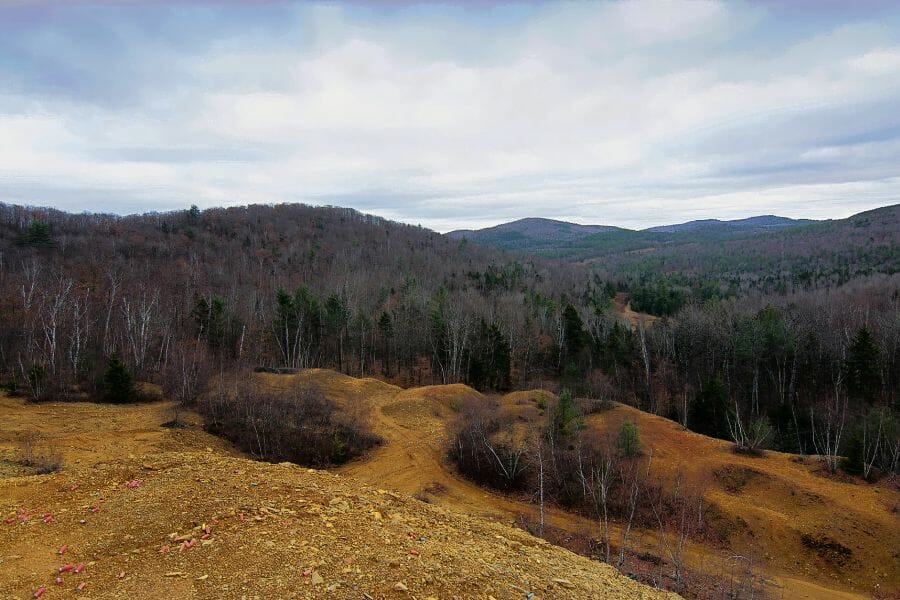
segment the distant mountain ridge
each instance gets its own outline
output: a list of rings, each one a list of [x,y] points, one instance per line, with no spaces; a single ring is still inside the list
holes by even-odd
[[[452,232],[450,237],[463,238],[473,243],[578,263],[588,263],[603,271],[606,278],[645,279],[672,277],[685,285],[708,285],[712,295],[715,289],[741,290],[749,287],[782,292],[792,289],[843,284],[859,276],[900,273],[900,203],[862,212],[843,219],[809,221],[766,215],[732,221],[702,220],[638,230],[599,226],[591,233],[588,226],[557,222],[562,233],[554,235],[554,227],[542,219],[539,231],[519,221],[474,232]]]
[[[525,218],[491,227],[477,230],[457,230],[449,232],[448,236],[455,239],[466,239],[479,244],[493,246],[508,250],[521,250],[536,251],[547,250],[582,240],[606,237],[602,234],[615,234],[608,237],[633,237],[637,239],[646,238],[655,241],[656,236],[645,234],[682,234],[693,233],[705,236],[726,236],[767,232],[811,224],[818,221],[803,219],[793,219],[772,215],[762,215],[742,219],[730,220],[706,219],[653,227],[642,230],[633,230],[621,227],[602,225],[586,225],[545,218]]]
[[[448,236],[455,239],[470,239],[476,243],[509,249],[526,250],[536,249],[549,242],[565,242],[577,240],[594,234],[621,229],[616,227],[599,225],[584,225],[563,221],[543,218],[529,217],[479,230],[459,230],[448,232]]]
[[[771,230],[814,223],[816,220],[806,219],[794,219],[772,215],[762,215],[741,219],[729,220],[709,219],[688,221],[684,223],[652,227],[642,230],[653,232],[675,232],[694,231],[700,229],[718,229],[736,231],[759,230]]]

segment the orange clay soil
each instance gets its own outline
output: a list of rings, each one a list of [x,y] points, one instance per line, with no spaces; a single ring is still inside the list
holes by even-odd
[[[646,325],[650,325],[659,318],[647,313],[643,313],[633,310],[628,300],[628,295],[622,292],[618,292],[614,298],[614,307],[617,312],[629,322],[632,327],[635,327],[642,322]]]
[[[900,586],[900,556],[893,540],[900,539],[899,495],[895,487],[840,481],[821,475],[814,459],[798,463],[792,455],[769,453],[761,459],[733,454],[728,443],[688,432],[675,423],[618,404],[610,410],[587,418],[588,426],[614,433],[625,419],[637,422],[646,456],[652,455],[653,476],[673,476],[680,469],[689,483],[704,486],[707,500],[715,506],[717,527],[722,529],[735,549],[751,556],[768,580],[768,590],[774,597],[821,599],[867,598],[875,588],[892,590]],[[445,460],[446,427],[455,417],[459,404],[466,399],[488,400],[465,385],[433,386],[405,390],[374,379],[356,379],[326,370],[307,370],[296,376],[255,374],[252,379],[260,385],[283,389],[312,382],[343,406],[368,409],[374,429],[386,442],[364,459],[339,468],[337,472],[378,487],[413,495],[430,504],[474,517],[473,522],[512,523],[520,513],[535,518],[536,506],[530,499],[493,493],[457,476]],[[62,446],[85,466],[112,456],[145,456],[159,451],[192,452],[217,461],[236,453],[222,442],[199,431],[198,424],[183,430],[163,430],[157,425],[171,418],[169,404],[117,407],[83,404],[52,404],[24,407],[20,401],[0,399],[0,411],[24,415],[13,420],[19,432],[0,434],[0,450],[11,456],[16,434],[30,427],[43,426],[45,435],[58,436]],[[505,409],[532,418],[542,414],[541,405],[551,406],[556,397],[547,391],[515,392],[498,398]],[[555,508],[547,512],[548,525],[601,538],[597,522]],[[688,544],[688,564],[704,569],[733,553],[697,544]],[[631,548],[637,552],[653,552],[657,546],[654,531],[635,532]],[[496,592],[484,593],[483,589],[459,589],[459,597],[511,597],[495,587]],[[575,592],[556,590],[559,597],[586,597]],[[849,556],[827,550],[836,546],[850,550]],[[539,594],[554,598],[554,590],[539,589]],[[226,477],[217,467],[206,476]],[[5,563],[0,565],[0,581],[6,581]],[[616,544],[621,531],[613,527],[612,542]],[[257,588],[247,582],[242,594]],[[231,481],[232,489],[250,484]],[[297,469],[298,477],[307,477],[307,470]],[[425,507],[412,499],[410,506]],[[260,464],[257,469],[276,468]],[[437,592],[434,597],[452,597]],[[203,588],[195,594],[208,595]]]
[[[774,597],[822,599],[867,598],[877,589],[896,590],[900,585],[900,517],[900,494],[895,486],[825,477],[816,460],[771,451],[759,459],[733,453],[729,443],[689,432],[674,422],[618,404],[612,409],[587,418],[588,426],[615,433],[624,419],[637,422],[646,456],[652,455],[652,476],[673,478],[680,469],[690,484],[704,487],[706,499],[716,507],[715,524],[734,550],[751,557],[769,580],[769,591]],[[294,379],[315,383],[339,402],[369,406],[374,430],[387,441],[365,459],[342,467],[339,472],[461,511],[511,522],[520,514],[536,515],[536,505],[527,499],[490,492],[456,475],[446,460],[446,426],[455,416],[454,406],[467,398],[486,399],[465,385],[430,386],[404,390],[373,379],[356,379],[325,370],[308,370],[297,376],[266,376],[270,385],[282,386],[295,385]],[[547,391],[514,392],[498,399],[506,410],[539,416],[538,398],[543,395],[551,407],[555,396]],[[560,510],[549,510],[546,522],[562,529],[601,537],[597,522]],[[709,569],[711,563],[720,564],[723,556],[733,554],[716,548],[693,544],[688,547],[688,562],[696,568]],[[652,552],[656,547],[655,533],[639,532],[633,543],[637,552]],[[613,543],[620,533],[614,528]]]
[[[623,421],[630,420],[638,424],[645,448],[652,451],[655,470],[673,476],[680,469],[687,481],[706,489],[705,497],[719,511],[733,547],[763,560],[767,570],[786,590],[785,597],[820,598],[869,597],[875,590],[897,590],[900,586],[900,519],[900,495],[895,484],[867,484],[858,479],[842,478],[826,475],[817,459],[769,451],[761,458],[732,453],[732,444],[690,432],[674,422],[619,404],[613,410],[589,417],[588,424],[603,431],[617,431]]]
[[[610,567],[576,555],[502,523],[426,503],[388,489],[391,482],[372,487],[350,477],[283,464],[275,465],[248,460],[199,428],[198,416],[187,413],[187,428],[167,429],[160,426],[172,417],[172,403],[114,406],[83,403],[51,403],[32,405],[0,395],[0,598],[63,597],[110,598],[473,598],[521,599],[532,593],[535,598],[661,598],[666,596],[624,577]],[[20,464],[23,436],[31,439],[35,457],[59,452],[65,461],[62,471],[43,475],[26,474],[29,469]],[[354,397],[359,389],[384,385],[345,379],[347,397]]]

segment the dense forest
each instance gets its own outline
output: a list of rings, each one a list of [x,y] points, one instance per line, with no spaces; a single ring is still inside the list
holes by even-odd
[[[740,296],[753,291],[782,295],[801,290],[838,287],[861,276],[900,273],[900,204],[860,213],[846,219],[814,222],[773,217],[759,217],[735,221],[699,221],[638,231],[612,227],[582,226],[554,221],[526,219],[483,230],[451,232],[451,236],[498,248],[524,250],[545,257],[589,264],[606,278],[631,291],[634,308],[661,315],[671,315],[690,299],[703,301],[715,298]]]
[[[282,369],[322,366],[358,376],[376,376],[406,385],[463,381],[485,391],[532,387],[565,387],[579,395],[622,401],[676,420],[697,431],[734,440],[739,449],[750,452],[771,448],[823,455],[831,469],[840,467],[869,476],[897,470],[900,453],[900,277],[897,272],[897,206],[839,222],[820,223],[710,243],[678,244],[663,253],[620,253],[566,261],[504,251],[344,209],[290,205],[241,207],[119,217],[0,205],[0,377],[7,389],[35,399],[108,396],[110,367],[124,368],[137,379],[162,383],[179,396],[195,395],[199,374],[242,366]],[[622,320],[612,301],[616,293],[629,293],[633,307],[662,316],[653,322]]]
[[[71,392],[73,385],[91,386],[109,355],[117,352],[139,378],[153,379],[163,372],[185,345],[199,342],[210,359],[260,366],[298,368],[321,365],[355,375],[380,375],[410,384],[484,379],[483,385],[509,386],[513,371],[517,382],[554,372],[557,363],[551,340],[543,339],[554,332],[555,306],[595,290],[580,267],[551,265],[548,261],[510,255],[456,241],[424,229],[386,221],[347,209],[283,205],[246,207],[137,216],[77,215],[7,206],[0,210],[0,273],[4,292],[1,364],[5,376],[38,397]]]

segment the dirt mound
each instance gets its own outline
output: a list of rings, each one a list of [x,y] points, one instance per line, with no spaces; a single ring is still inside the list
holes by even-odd
[[[724,532],[734,546],[754,555],[768,573],[783,582],[788,593],[811,598],[850,597],[839,591],[848,587],[857,591],[900,587],[900,567],[889,539],[900,539],[900,521],[889,507],[900,495],[893,485],[834,480],[824,475],[815,459],[773,452],[758,458],[732,453],[732,444],[690,432],[674,422],[618,404],[613,410],[588,418],[590,424],[602,430],[616,431],[623,421],[630,420],[638,425],[644,447],[653,450],[653,462],[658,470],[672,474],[680,470],[692,485],[705,487],[707,499],[715,506],[718,519],[729,525]],[[833,594],[823,588],[803,596],[796,590],[806,589],[800,578],[836,588]],[[810,537],[809,531],[821,531],[821,535]],[[836,548],[852,549],[852,553],[833,550]],[[826,538],[827,545],[811,543]],[[823,547],[830,559],[822,561]]]
[[[874,589],[876,583],[891,588],[900,586],[900,567],[886,539],[900,536],[900,524],[889,508],[900,502],[900,494],[890,486],[835,481],[818,473],[816,460],[771,452],[760,458],[734,454],[729,443],[690,432],[671,421],[626,406],[611,404],[612,408],[586,418],[587,425],[615,437],[624,420],[637,423],[645,453],[652,453],[653,475],[672,478],[680,471],[691,485],[702,487],[711,508],[709,518],[716,535],[710,546],[694,543],[688,553],[695,564],[704,565],[721,559],[723,543],[751,556],[755,566],[774,582],[772,594],[801,598],[845,598]],[[463,385],[421,387],[404,390],[375,380],[358,380],[324,370],[310,370],[296,376],[306,383],[316,383],[339,401],[363,402],[370,407],[374,430],[387,442],[365,459],[343,467],[340,471],[374,484],[405,492],[435,504],[475,515],[515,522],[523,514],[533,519],[537,507],[529,500],[487,491],[458,476],[446,459],[446,428],[465,401],[499,402],[503,410],[523,419],[523,423],[546,418],[557,398],[552,393],[538,390],[513,392],[499,397],[487,397]],[[597,522],[553,508],[547,512],[547,523],[558,529],[600,538]],[[834,542],[852,550],[852,559],[843,562],[823,560],[818,549],[803,543],[803,535],[817,530]],[[653,531],[640,531],[636,540],[636,551],[654,552],[657,542]],[[286,386],[291,376],[279,379]]]
[[[714,477],[719,484],[725,490],[733,494],[738,494],[745,490],[748,485],[760,479],[765,479],[766,475],[758,470],[753,468],[740,465],[727,465],[716,468],[713,472]]]
[[[687,431],[676,423],[620,404],[587,418],[588,426],[616,435],[623,421],[637,422],[646,453],[652,451],[653,473],[672,478],[679,470],[692,484],[703,488],[714,511],[721,539],[709,548],[695,544],[689,552],[698,565],[721,559],[721,541],[752,555],[755,565],[773,580],[772,594],[801,598],[854,598],[847,588],[861,592],[880,586],[900,586],[900,567],[880,531],[900,538],[900,524],[889,509],[900,495],[892,486],[839,482],[820,476],[815,460],[798,461],[796,456],[772,452],[761,458],[733,454],[731,444]],[[525,417],[544,418],[555,402],[555,395],[537,390],[511,393],[497,398],[487,398],[464,386],[435,386],[394,392],[378,387],[385,393],[377,397],[374,429],[388,442],[368,458],[344,470],[371,483],[409,492],[435,503],[474,514],[512,521],[522,514],[534,516],[534,503],[484,490],[457,476],[445,459],[446,427],[455,416],[454,399],[470,398],[488,402],[499,402],[507,412]],[[803,533],[823,528],[836,542],[853,549],[855,559],[841,564],[821,560],[816,551],[802,542]],[[555,509],[548,511],[547,523],[566,531],[600,537],[596,522]],[[656,542],[653,532],[640,532],[637,544],[652,548]],[[429,486],[438,486],[439,493],[429,492]]]
[[[142,458],[117,460],[97,465],[78,465],[52,475],[0,479],[0,584],[0,597],[29,597],[43,588],[47,598],[67,596],[80,585],[91,598],[227,597],[376,598],[525,597],[529,592],[544,598],[650,598],[663,596],[618,574],[611,568],[546,543],[505,525],[459,514],[392,492],[371,488],[341,476],[285,464],[266,464],[210,452],[156,452]]]
[[[211,447],[226,453],[232,452],[229,444],[200,430],[200,418],[195,414],[183,412],[182,416],[190,427],[175,432],[159,426],[174,417],[174,405],[168,401],[122,406],[81,402],[50,402],[38,404],[26,404],[21,398],[11,398],[0,394],[0,414],[3,425],[0,429],[0,476],[28,474],[29,470],[22,468],[21,460],[29,442],[40,455],[60,454],[65,465],[72,466],[94,463],[112,458],[142,455],[155,450],[175,450]]]

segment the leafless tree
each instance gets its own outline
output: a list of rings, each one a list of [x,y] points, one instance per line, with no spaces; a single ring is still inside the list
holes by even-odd
[[[627,491],[626,514],[624,521],[624,528],[621,539],[619,557],[616,565],[618,569],[622,569],[626,561],[629,540],[637,508],[640,501],[644,482],[649,477],[653,454],[653,449],[651,448],[648,455],[645,473],[641,474],[638,460],[622,461],[625,466],[621,471],[623,485]]]
[[[880,408],[874,411],[868,416],[862,420],[862,469],[864,478],[869,479],[873,468],[879,457],[879,453],[882,443],[884,426],[886,418],[886,409]],[[873,416],[876,423],[871,423]]]
[[[117,301],[117,295],[122,284],[122,279],[120,274],[114,269],[110,269],[106,274],[108,285],[108,295],[106,303],[106,313],[104,321],[104,325],[102,343],[102,351],[104,355],[110,355],[115,349],[111,328],[113,311]]]
[[[126,339],[131,355],[135,369],[140,373],[144,369],[150,345],[153,339],[153,329],[156,318],[159,295],[158,289],[149,290],[142,286],[134,298],[130,299],[126,296],[122,296],[122,313]]]
[[[760,451],[766,441],[770,436],[772,431],[771,427],[765,417],[758,417],[750,422],[749,426],[745,426],[737,400],[734,400],[734,411],[727,414],[726,418],[731,436],[738,451],[755,453]]]
[[[810,421],[812,432],[812,439],[816,453],[821,456],[826,466],[831,472],[835,472],[839,465],[840,457],[839,453],[846,420],[848,400],[846,394],[842,388],[842,375],[838,374],[836,378],[833,395],[831,399],[824,402],[819,406],[818,415],[815,407],[810,406]]]
[[[90,338],[91,331],[90,306],[90,290],[84,290],[80,293],[74,294],[70,303],[71,323],[69,334],[69,347],[68,356],[73,376],[77,380],[82,360],[82,356]]]
[[[604,561],[611,564],[610,523],[610,506],[612,489],[615,477],[615,453],[612,445],[607,438],[601,453],[590,465],[587,474],[582,466],[579,470],[582,484],[592,501],[596,515],[601,524],[602,540],[604,551]],[[580,466],[583,461],[579,460]],[[581,454],[579,449],[579,459]]]

